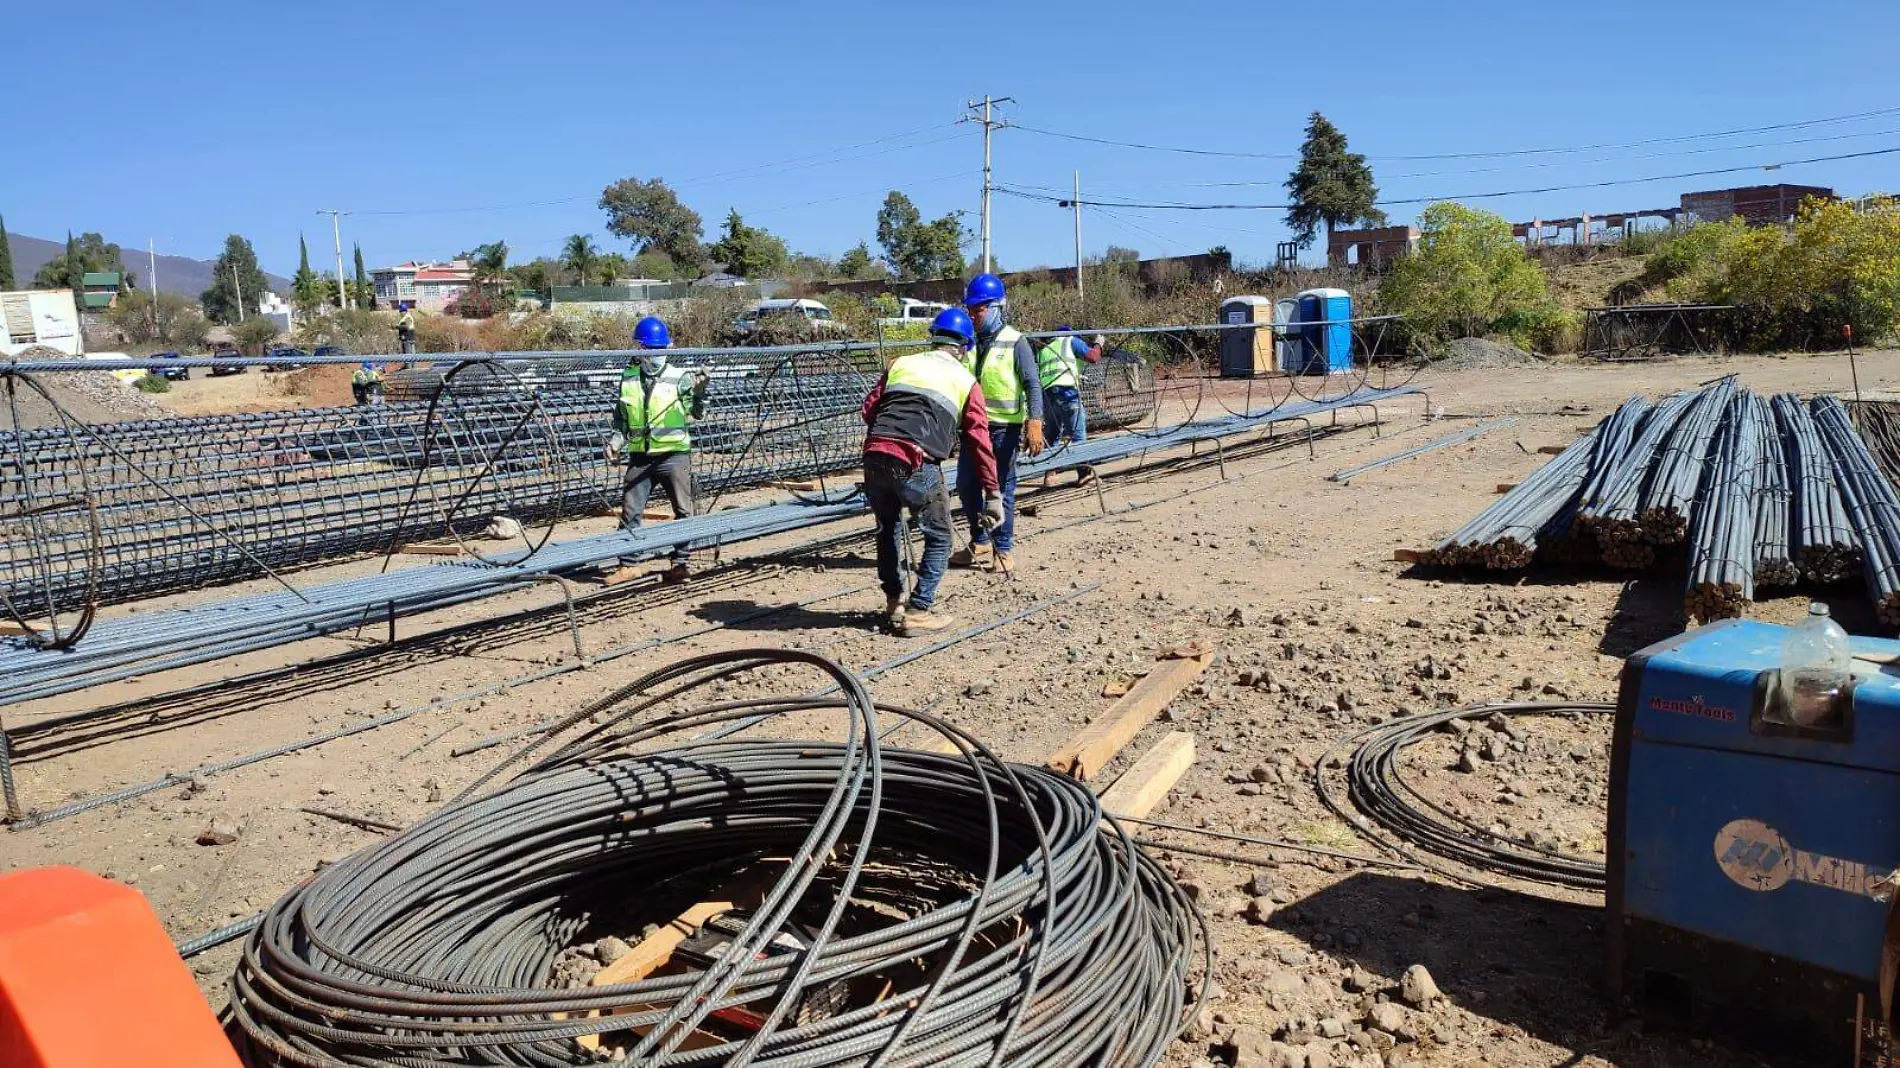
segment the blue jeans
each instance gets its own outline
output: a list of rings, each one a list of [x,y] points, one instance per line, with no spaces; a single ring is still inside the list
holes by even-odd
[[[883,589],[890,596],[904,595],[900,541],[903,512],[907,507],[918,519],[925,545],[908,605],[917,611],[928,611],[934,603],[936,590],[946,570],[953,537],[947,491],[939,464],[926,461],[913,473],[893,458],[873,454],[866,457],[864,491],[877,523],[876,543],[878,576]]]
[[[1086,414],[1078,390],[1072,386],[1055,386],[1044,390],[1044,400],[1046,444],[1052,447],[1062,442],[1065,437],[1074,443],[1080,444],[1086,441]]]
[[[976,472],[972,454],[966,450],[958,453],[958,486],[960,502],[971,529],[973,543],[981,545],[993,542],[997,550],[1007,552],[1013,549],[1013,529],[1016,512],[1017,471],[1016,460],[1022,438],[1023,424],[1006,424],[991,422],[989,431],[995,458],[1004,511],[1004,523],[993,533],[984,531],[980,520],[983,502],[983,488]]]

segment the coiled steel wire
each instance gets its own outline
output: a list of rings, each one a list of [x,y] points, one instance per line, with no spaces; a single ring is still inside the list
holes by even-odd
[[[1323,803],[1375,842],[1409,859],[1419,859],[1386,835],[1477,870],[1582,889],[1603,889],[1606,869],[1600,861],[1506,838],[1422,795],[1405,780],[1399,760],[1401,753],[1431,732],[1456,721],[1474,721],[1496,716],[1606,714],[1614,711],[1612,704],[1592,702],[1497,702],[1405,718],[1378,725],[1339,741],[1316,766],[1316,783]],[[1346,795],[1342,800],[1325,770],[1344,764]],[[1430,866],[1468,882],[1469,876],[1436,864]]]
[[[874,705],[859,679],[821,656],[794,651],[745,650],[678,661],[576,712],[559,730],[570,738],[530,763],[539,742],[504,762],[443,810],[319,873],[275,904],[248,940],[233,979],[232,1032],[252,1065],[584,1065],[618,1053],[625,1064],[820,1067],[834,1065],[1148,1066],[1158,1063],[1195,1008],[1188,980],[1206,951],[1198,915],[1183,891],[1102,811],[1086,787],[1045,770],[1005,764],[975,739],[932,716]],[[708,962],[617,984],[560,989],[551,976],[560,951],[607,928],[669,918],[666,901],[692,901],[759,864],[781,873],[726,949]],[[690,705],[708,685],[789,668],[817,669],[836,696],[759,698]],[[755,722],[793,715],[842,717],[844,741],[719,739]],[[914,718],[957,742],[956,756],[879,746],[881,723],[891,715]],[[713,1013],[745,1008],[756,1025],[711,1038],[702,1028]],[[815,1008],[809,992],[848,989],[846,1002]],[[501,786],[488,785],[517,764],[525,769]],[[601,1035],[601,1053],[576,1040]]]

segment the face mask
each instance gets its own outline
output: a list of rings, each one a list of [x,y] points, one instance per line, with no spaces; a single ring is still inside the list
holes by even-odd
[[[640,356],[640,363],[644,372],[650,376],[657,376],[664,371],[667,361],[665,356],[661,355]]]

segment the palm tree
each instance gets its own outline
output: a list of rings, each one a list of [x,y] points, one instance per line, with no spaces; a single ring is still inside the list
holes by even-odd
[[[599,251],[590,238],[583,234],[573,234],[567,240],[562,251],[562,261],[574,274],[576,285],[587,285],[599,256]]]

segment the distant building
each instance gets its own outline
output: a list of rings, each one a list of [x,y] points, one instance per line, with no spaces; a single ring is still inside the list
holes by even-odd
[[[289,333],[294,326],[295,318],[292,307],[278,294],[267,291],[259,302],[256,310],[257,314],[272,321],[280,333]]]
[[[1798,208],[1807,199],[1831,201],[1837,198],[1829,187],[1777,184],[1726,189],[1682,194],[1680,201],[1682,211],[1704,221],[1719,222],[1738,216],[1751,226],[1776,225],[1792,221]]]
[[[121,290],[123,276],[117,272],[84,272],[82,281],[81,306],[86,313],[102,312],[114,306]]]
[[[371,272],[376,297],[379,303],[393,307],[399,303],[411,304],[419,310],[440,312],[473,285],[473,271],[467,260],[455,260],[444,263],[410,261],[392,267],[378,268]]]
[[[1416,226],[1405,225],[1376,228],[1332,230],[1328,235],[1327,262],[1330,267],[1357,265],[1373,269],[1383,268],[1394,261],[1415,251],[1420,234]]]

